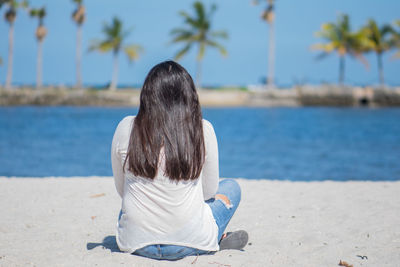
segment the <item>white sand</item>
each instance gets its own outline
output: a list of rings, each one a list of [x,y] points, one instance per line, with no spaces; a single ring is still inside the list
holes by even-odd
[[[223,251],[211,256],[189,257],[176,262],[156,261],[119,252],[115,242],[115,225],[120,206],[120,201],[111,178],[4,178],[0,179],[0,206],[2,212],[0,216],[0,266],[201,266],[338,266],[339,260],[344,260],[355,266],[400,266],[400,182],[302,182],[238,180],[242,188],[242,202],[230,224],[228,230],[244,229],[248,231],[251,245],[246,246],[245,251]],[[369,259],[362,259],[356,255],[367,256]],[[98,197],[90,197],[97,194],[106,194]]]

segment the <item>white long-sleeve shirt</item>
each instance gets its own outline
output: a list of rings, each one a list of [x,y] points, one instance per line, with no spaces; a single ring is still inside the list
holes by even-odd
[[[184,181],[174,182],[164,175],[163,169],[165,164],[161,155],[158,173],[153,180],[136,176],[127,170],[127,165],[123,170],[123,164],[125,160],[131,132],[135,116],[127,116],[118,125],[113,138],[111,154],[112,167],[116,189],[122,200],[121,215],[117,224],[116,240],[120,250],[131,253],[140,248],[153,244],[168,244],[186,246],[209,251],[215,251],[219,249],[217,237],[218,229],[210,207],[204,201],[215,196],[218,188],[219,178],[218,155],[218,146],[214,130],[210,122],[203,120],[203,129],[206,153],[204,165],[199,178],[194,181]]]

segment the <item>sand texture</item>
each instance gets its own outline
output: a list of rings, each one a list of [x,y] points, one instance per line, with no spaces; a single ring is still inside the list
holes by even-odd
[[[115,229],[117,216],[120,208],[120,200],[115,190],[112,178],[97,177],[87,178],[4,178],[0,179],[0,205],[2,213],[0,217],[0,266],[205,266],[216,267],[239,266],[338,266],[339,261],[343,260],[354,266],[400,266],[400,182],[297,182],[237,179],[242,188],[242,201],[227,230],[246,229],[250,237],[248,246],[242,251],[223,251],[211,256],[189,257],[176,262],[156,261],[119,252],[115,239]]]

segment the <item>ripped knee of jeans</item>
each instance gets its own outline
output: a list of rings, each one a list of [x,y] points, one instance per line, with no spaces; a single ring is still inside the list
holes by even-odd
[[[216,200],[220,200],[225,206],[227,209],[231,209],[233,206],[230,200],[226,195],[220,194],[216,194],[215,197]]]

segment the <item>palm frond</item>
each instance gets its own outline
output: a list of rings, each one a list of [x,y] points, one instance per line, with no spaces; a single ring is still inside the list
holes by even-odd
[[[332,43],[321,43],[315,44],[311,46],[311,50],[319,50],[324,51],[322,52],[328,54],[332,52],[336,49],[336,48],[335,44],[331,42]]]
[[[367,30],[366,32],[369,36],[370,39],[374,39],[377,44],[380,41],[381,37],[381,33],[375,20],[371,19],[369,19],[367,23],[366,30]]]
[[[140,55],[144,50],[140,45],[132,44],[124,47],[123,49],[129,60],[131,62],[138,59]]]
[[[351,30],[349,19],[349,16],[346,14],[340,14],[337,21],[337,25],[338,25],[341,32],[343,33],[350,32]]]
[[[108,52],[114,49],[114,44],[111,40],[107,40],[103,41],[93,40],[90,46],[89,47],[89,51],[97,51],[103,53]]]
[[[366,52],[370,51],[374,51],[377,53],[381,53],[390,49],[394,47],[393,37],[392,39],[390,35],[393,35],[394,29],[390,25],[386,24],[379,28],[377,24],[373,19],[370,19],[367,24],[367,25],[362,28],[356,36],[356,39],[360,40],[362,50]]]
[[[315,36],[321,38],[325,39],[329,41],[334,41],[339,39],[337,26],[335,24],[331,23],[325,23],[321,25],[321,30],[315,33]]]
[[[171,42],[173,43],[184,42],[193,42],[198,40],[199,38],[199,36],[190,32],[186,33],[183,33],[179,35],[178,35],[174,38],[173,38]]]
[[[193,28],[197,28],[199,26],[199,22],[193,18],[187,13],[184,11],[180,11],[179,14],[180,15],[185,19],[185,23],[186,23],[193,27]]]
[[[28,9],[29,7],[29,2],[26,0],[22,1],[10,0],[0,0],[0,8],[4,5],[8,5],[10,9],[16,10],[16,9],[20,8],[24,9]]]
[[[201,23],[205,21],[206,20],[206,16],[205,11],[203,4],[199,1],[195,1],[197,2],[194,2],[193,6],[195,10],[197,17],[197,21]]]
[[[102,32],[108,37],[112,38],[116,38],[122,35],[122,22],[116,17],[114,17],[111,24],[109,24],[105,22],[103,25],[103,27]]]
[[[188,43],[187,45],[177,52],[177,53],[174,57],[175,60],[180,60],[190,49],[192,45],[192,43]]]
[[[206,44],[212,47],[214,47],[218,49],[222,56],[226,57],[228,54],[226,49],[220,44],[214,41],[208,40],[207,39]]]
[[[386,24],[382,26],[381,31],[382,35],[384,36],[388,34],[393,34],[393,32],[395,32],[392,26],[388,24]]]
[[[29,13],[30,16],[32,17],[36,17],[38,12],[38,9],[31,9]]]
[[[172,35],[183,34],[187,33],[191,33],[193,32],[184,28],[175,28],[171,30],[170,33]]]
[[[41,7],[43,8],[34,9],[36,8],[31,9],[29,13],[30,15],[30,16],[34,17],[38,17],[39,19],[43,19],[46,15],[46,11],[45,7]]]

